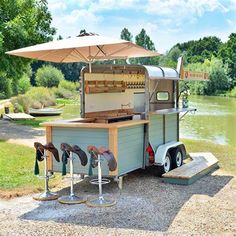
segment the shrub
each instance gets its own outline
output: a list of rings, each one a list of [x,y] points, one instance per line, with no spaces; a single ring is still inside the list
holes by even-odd
[[[69,99],[75,96],[74,95],[75,92],[73,92],[70,90],[60,87],[56,88],[53,88],[53,91],[57,99],[58,98],[62,98]]]
[[[52,90],[48,89],[50,88],[38,87],[32,87],[26,94],[27,97],[31,107],[35,108],[39,108],[51,106],[56,104],[56,100]]]
[[[18,82],[18,92],[19,94],[23,94],[27,92],[27,90],[28,92],[31,86],[30,79],[25,73],[20,79]]]
[[[226,93],[227,96],[236,98],[236,85],[232,90]]]
[[[20,112],[25,112],[27,113],[30,106],[29,98],[25,95],[18,95],[18,96],[12,99],[11,102],[13,104],[14,108],[14,110],[17,109],[19,113]]]
[[[50,89],[42,87],[33,87],[24,95],[18,95],[15,99],[14,97],[11,101],[15,109],[16,109],[19,111],[23,111],[27,113],[29,108],[31,107],[37,109],[35,108],[39,108],[51,106],[56,104],[56,100],[54,95],[52,91]]]
[[[7,78],[5,73],[0,72],[0,99],[3,99],[8,98],[12,96],[12,88],[11,83],[12,85],[12,80],[8,78]]]
[[[50,65],[46,65],[48,66],[44,66],[38,69],[36,73],[36,84],[37,86],[48,87],[48,88],[52,87],[56,87],[59,85],[60,81],[64,79],[64,76],[62,72],[56,68]]]
[[[77,83],[65,80],[61,80],[59,84],[59,88],[67,89],[67,90],[75,92],[77,89],[78,87],[79,89],[79,85],[78,81]]]

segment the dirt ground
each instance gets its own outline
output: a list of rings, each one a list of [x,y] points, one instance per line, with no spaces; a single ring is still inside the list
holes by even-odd
[[[32,199],[32,195],[16,198],[9,200],[0,200],[0,235],[98,235],[191,235],[236,235],[236,177],[226,173],[221,170],[218,170],[202,178],[190,186],[184,186],[162,183],[161,179],[154,176],[147,171],[140,170],[132,173],[124,177],[124,187],[122,191],[119,190],[116,183],[112,181],[110,184],[104,186],[104,191],[107,195],[116,199],[117,203],[115,206],[106,208],[94,208],[88,207],[84,204],[72,205],[67,205],[61,204],[56,201],[51,201],[39,202]],[[90,184],[88,177],[85,180],[75,185],[75,193],[85,197],[92,195],[96,195],[98,190],[95,186]],[[69,193],[68,183],[65,179],[58,188],[53,190],[63,195]],[[25,139],[33,138],[39,136],[37,131],[31,130],[27,127]],[[23,127],[15,127],[10,124],[11,128],[6,129],[5,135],[10,135],[9,130],[13,130],[16,135],[12,139],[19,140],[16,133]]]

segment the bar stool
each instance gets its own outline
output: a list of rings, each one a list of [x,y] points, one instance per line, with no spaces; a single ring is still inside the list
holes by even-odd
[[[73,162],[75,158],[73,155],[73,153],[77,154],[81,162],[81,165],[84,166],[87,164],[87,157],[86,153],[77,146],[78,145],[70,146],[69,144],[65,143],[61,143],[61,149],[63,153],[62,156],[63,167],[62,168],[62,175],[66,175],[66,165],[69,158],[70,166],[70,178],[69,176],[70,182],[70,195],[61,196],[58,200],[60,203],[67,204],[77,204],[82,203],[86,201],[83,197],[78,196],[74,194],[74,181],[76,178],[75,176],[74,178],[74,173],[73,168],[74,170]]]
[[[45,181],[45,188],[44,192],[38,195],[39,196],[34,196],[33,199],[43,201],[51,200],[55,200],[58,199],[59,195],[50,191],[48,185],[49,179],[54,178],[54,175],[50,175],[48,171],[48,158],[47,151],[52,153],[52,154],[58,163],[59,161],[60,163],[58,151],[52,143],[50,141],[48,144],[44,145],[38,142],[35,142],[34,145],[36,152],[35,171],[34,171],[36,176],[37,175],[40,179],[44,179]],[[39,176],[39,170],[38,161],[44,161],[44,174],[43,176]]]
[[[98,177],[97,179],[93,179],[89,182],[92,184],[98,185],[99,189],[99,196],[94,198],[94,197],[88,199],[86,202],[87,205],[93,207],[107,207],[112,206],[116,204],[116,200],[113,199],[107,196],[104,196],[102,190],[102,185],[110,183],[110,179],[102,178],[101,160],[101,156],[102,156],[108,161],[109,171],[113,171],[117,168],[117,164],[115,159],[112,153],[106,148],[102,147],[98,149],[94,146],[88,146],[88,151],[92,157],[89,158],[93,159],[93,168],[98,167]]]

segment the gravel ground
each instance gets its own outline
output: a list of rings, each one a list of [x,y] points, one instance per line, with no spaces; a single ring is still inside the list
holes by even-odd
[[[56,201],[39,202],[32,199],[32,196],[27,196],[10,200],[0,200],[0,235],[25,235],[98,235],[182,235],[236,235],[236,178],[219,170],[213,173],[204,177],[193,184],[189,186],[181,186],[162,183],[160,178],[154,176],[145,171],[138,171],[131,173],[124,178],[124,187],[122,191],[119,191],[117,184],[113,182],[104,186],[104,192],[115,198],[118,202],[115,206],[107,208],[92,208],[88,207],[84,204],[72,205],[65,205],[61,204]],[[32,146],[33,142],[37,140],[44,143],[44,130],[33,129],[26,126],[20,126],[10,122],[0,120],[0,139],[8,139],[8,142],[23,144],[28,146]],[[97,194],[97,188],[89,183],[89,178],[75,185],[75,192],[85,197]],[[68,182],[63,181],[59,189],[54,189],[61,194],[69,193]]]
[[[104,192],[112,197],[116,198],[117,202],[116,206],[105,208],[94,208],[88,207],[84,204],[72,205],[67,205],[61,204],[56,201],[39,202],[32,199],[32,196],[27,196],[6,201],[0,201],[0,235],[113,235],[160,235],[164,234],[177,235],[236,235],[236,181],[235,177],[228,175],[218,170],[213,173],[204,177],[190,186],[181,186],[162,183],[160,179],[143,171],[137,171],[130,174],[124,178],[124,188],[120,192],[115,181],[104,187]],[[75,192],[85,197],[96,194],[98,189],[89,183],[89,179],[85,179],[84,181],[76,184],[75,188]],[[70,188],[66,187],[58,192],[62,194],[68,193]]]

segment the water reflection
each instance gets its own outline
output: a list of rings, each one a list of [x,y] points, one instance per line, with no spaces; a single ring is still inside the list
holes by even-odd
[[[190,114],[184,117],[184,119],[180,123],[180,133],[181,137],[195,139],[209,140],[210,141],[221,144],[228,144],[236,147],[236,99],[232,98],[216,97],[191,96],[189,106],[198,108],[196,114]]]
[[[228,144],[236,147],[236,99],[232,98],[216,97],[190,96],[190,101],[189,106],[197,108],[197,111],[193,114],[194,113],[187,114],[184,118],[180,123],[180,136],[185,138],[206,140],[221,144]],[[65,106],[62,116],[53,118],[61,119],[76,118],[80,116],[80,107],[79,102],[78,104],[68,105]]]

